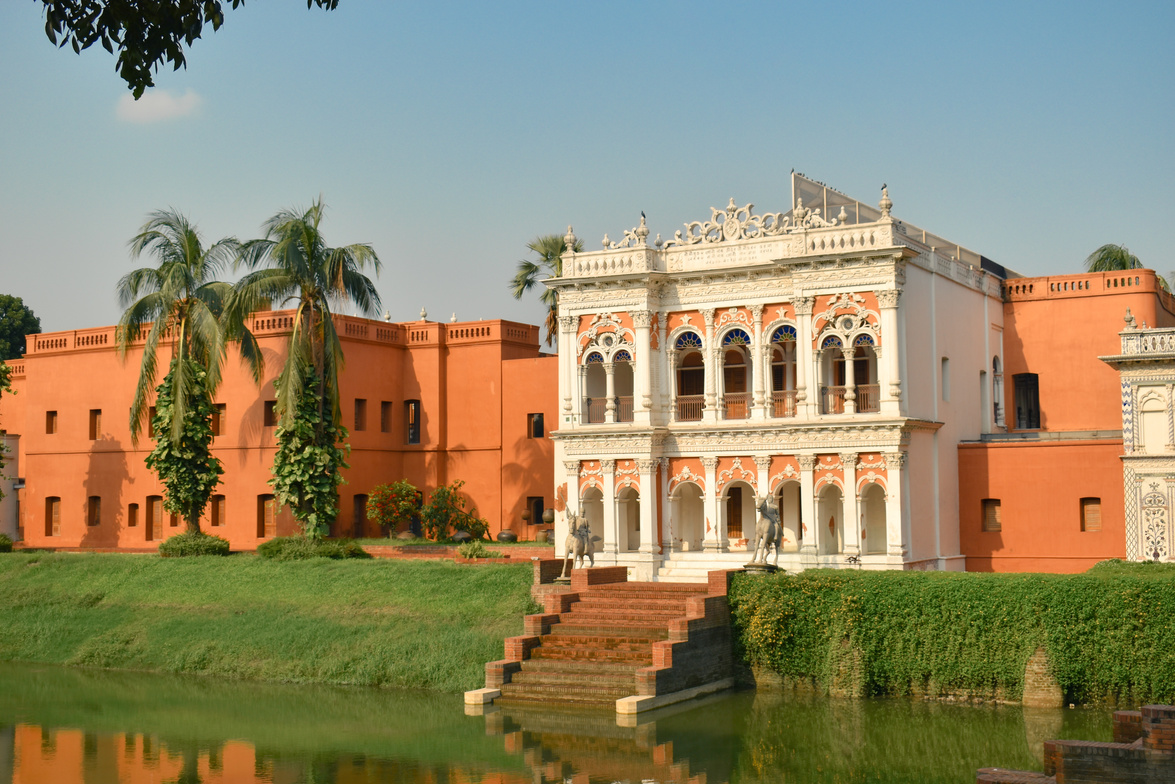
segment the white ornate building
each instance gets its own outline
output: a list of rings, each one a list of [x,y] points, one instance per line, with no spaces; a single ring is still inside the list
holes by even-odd
[[[760,495],[778,506],[785,530],[780,566],[792,570],[816,566],[963,569],[959,540],[957,442],[999,429],[1003,267],[896,219],[885,187],[877,209],[793,173],[791,211],[758,215],[734,202],[664,241],[649,242],[646,221],[596,252],[565,254],[561,277],[546,281],[559,295],[559,421],[556,433],[556,487],[569,509],[582,511],[597,536],[597,563],[629,565],[637,578],[689,579],[709,568],[738,566],[748,561]],[[557,515],[556,539],[561,548],[566,532],[566,514]],[[569,226],[567,248],[576,241]]]

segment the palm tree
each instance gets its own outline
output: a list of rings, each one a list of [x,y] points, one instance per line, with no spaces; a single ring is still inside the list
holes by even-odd
[[[1143,264],[1138,257],[1131,253],[1125,246],[1113,244],[1105,244],[1097,249],[1086,258],[1085,267],[1088,272],[1113,272],[1144,268]],[[1171,292],[1168,282],[1163,276],[1156,274],[1156,278],[1162,290]]]
[[[564,236],[555,234],[538,236],[527,245],[528,249],[538,254],[539,258],[535,261],[524,259],[519,261],[516,273],[509,286],[514,297],[520,299],[540,281],[540,277],[560,277],[562,273],[562,256],[566,249]],[[558,305],[556,291],[548,288],[540,295],[540,299],[549,309],[545,320],[546,342],[548,346],[553,344],[557,330]],[[583,251],[582,242],[577,239],[573,250],[578,253]]]
[[[212,395],[219,384],[221,363],[225,353],[224,334],[219,320],[232,286],[216,280],[218,273],[229,266],[238,246],[234,239],[223,239],[205,249],[198,230],[186,217],[171,209],[153,212],[138,234],[129,243],[132,258],[138,260],[145,251],[157,258],[158,266],[135,269],[117,283],[119,302],[124,311],[118,325],[116,342],[119,356],[124,358],[129,348],[141,337],[144,326],[151,324],[145,339],[139,379],[130,413],[131,435],[135,443],[148,418],[148,403],[156,389],[157,357],[161,341],[171,345],[172,369],[166,379],[174,406],[170,438],[178,444],[193,382],[191,373],[192,363],[207,370],[207,394]],[[260,377],[260,356],[250,334],[243,333],[242,353],[253,365],[255,376]]]
[[[297,302],[286,362],[275,381],[277,405],[286,426],[292,421],[306,379],[313,373],[318,380],[320,422],[324,403],[329,402],[334,423],[341,421],[337,376],[344,363],[342,347],[332,319],[332,306],[352,305],[369,317],[380,312],[380,299],[372,281],[362,271],[369,265],[378,273],[382,264],[370,244],[354,244],[339,248],[328,247],[319,229],[325,206],[320,198],[305,210],[282,210],[263,223],[265,237],[242,244],[237,262],[252,270],[237,283],[229,308],[228,322],[239,326],[249,314],[271,303],[284,307]]]

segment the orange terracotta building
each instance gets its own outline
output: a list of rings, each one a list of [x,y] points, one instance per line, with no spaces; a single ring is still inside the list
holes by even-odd
[[[372,487],[406,478],[427,494],[440,485],[464,480],[463,494],[489,524],[491,535],[507,528],[529,538],[544,509],[553,506],[553,448],[545,430],[556,414],[556,359],[540,353],[538,327],[505,321],[391,323],[337,315],[346,361],[339,384],[350,453],[333,534],[379,536],[363,512]],[[123,363],[116,355],[114,326],[29,336],[27,356],[12,363],[14,396],[4,395],[0,421],[9,433],[19,434],[19,534],[29,546],[142,549],[183,529],[162,510],[163,487],[143,463],[152,446],[150,438],[131,444],[128,413],[139,371],[142,350],[132,349]],[[266,381],[259,389],[232,352],[217,394],[214,451],[226,469],[203,521],[205,530],[226,537],[236,549],[251,549],[268,537],[293,533],[297,527],[288,512],[274,515],[269,479],[275,449],[272,382],[282,364],[292,319],[288,311],[257,313],[250,322],[266,357]],[[532,511],[529,530],[522,512]]]
[[[1127,557],[1123,467],[1123,392],[1119,372],[1100,357],[1120,354],[1120,332],[1126,328],[1127,308],[1136,321],[1153,328],[1175,327],[1175,299],[1161,288],[1153,270],[1134,270],[1128,273],[1093,273],[1007,280],[1004,285],[1003,366],[993,365],[993,378],[1002,389],[1003,408],[997,393],[994,419],[1004,427],[958,446],[961,548],[969,571],[1021,571],[1080,572],[1105,559]]]

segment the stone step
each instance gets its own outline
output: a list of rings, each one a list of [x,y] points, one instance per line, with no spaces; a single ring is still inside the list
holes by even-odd
[[[614,700],[635,694],[634,684],[608,686],[574,685],[563,683],[511,683],[501,685],[502,697],[519,697],[525,695],[532,698],[556,699],[563,702],[578,700]]]
[[[647,629],[667,629],[670,621],[683,616],[679,614],[649,613],[638,611],[620,611],[610,612],[606,610],[578,611],[573,609],[572,612],[559,614],[559,625],[565,627],[595,627],[605,629],[612,628],[618,632]],[[552,633],[556,628],[552,626]]]
[[[590,645],[605,644],[610,640],[634,641],[641,640],[650,642],[669,638],[666,624],[655,627],[620,626],[613,624],[562,622],[552,625],[550,634],[543,637],[560,638],[577,638]]]
[[[615,583],[592,586],[581,594],[586,597],[601,597],[620,596],[634,598],[687,598],[706,593],[706,587],[692,582],[644,582],[640,583]]]
[[[513,692],[504,689],[501,696],[495,702],[500,705],[529,705],[550,707],[554,705],[586,709],[614,710],[616,699],[605,696],[581,696],[553,697],[543,694],[531,694],[523,691]]]
[[[570,604],[571,611],[584,610],[605,610],[610,612],[620,610],[633,610],[672,613],[679,615],[685,614],[687,603],[686,598],[636,598],[624,596],[600,596],[590,595]]]
[[[607,650],[580,648],[546,648],[540,646],[531,651],[531,658],[525,661],[578,662],[594,664],[621,664],[631,667],[646,667],[652,665],[653,658],[651,648],[643,651],[623,650]]]
[[[632,674],[635,668],[630,662],[620,662],[568,659],[536,659],[532,658],[523,661],[523,670],[531,672],[544,672],[577,673],[582,677],[607,676],[618,674]]]
[[[622,673],[609,675],[596,674],[586,675],[582,672],[532,671],[524,666],[521,671],[512,675],[511,683],[516,684],[537,685],[590,686],[600,688],[626,688],[635,694],[635,668],[626,674]]]

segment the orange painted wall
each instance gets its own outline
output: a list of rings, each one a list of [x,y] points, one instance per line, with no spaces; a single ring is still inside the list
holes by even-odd
[[[1121,439],[1091,442],[1068,442],[964,444],[958,448],[961,507],[959,514],[961,543],[968,571],[1022,572],[1026,571],[1081,572],[1101,560],[1126,557],[1122,468],[1120,460],[1122,445]],[[1102,529],[1099,533],[1080,531],[1080,498],[1096,497],[1101,499]],[[1000,533],[982,531],[982,499],[1001,499],[1002,524]]]
[[[557,398],[556,358],[539,354],[539,328],[505,321],[394,324],[347,317],[338,319],[347,363],[340,375],[341,421],[351,431],[349,464],[340,490],[339,515],[333,530],[337,535],[378,534],[355,504],[355,496],[368,495],[376,485],[406,478],[428,494],[438,485],[462,479],[468,503],[490,522],[491,535],[519,523],[527,496],[543,497],[545,506],[553,506],[553,447],[545,432],[541,439],[527,439],[527,413],[544,413],[548,428],[555,421]],[[25,359],[19,398],[5,396],[0,416],[8,431],[21,434],[21,474],[27,481],[21,493],[21,522],[26,543],[43,546],[149,548],[157,544],[146,539],[147,496],[165,494],[143,462],[152,445],[147,438],[132,446],[127,415],[138,375],[141,352],[133,348],[123,364],[113,352],[113,327],[78,332],[38,336]],[[274,399],[272,380],[283,362],[288,313],[261,314],[253,321],[266,361],[266,382],[259,391],[232,351],[215,401],[226,406],[223,432],[213,443],[226,471],[216,492],[226,497],[226,524],[205,529],[228,538],[236,549],[256,547],[258,495],[269,494],[275,428],[263,426],[264,401]],[[406,400],[421,401],[421,444],[406,445]],[[61,535],[45,536],[45,498],[61,498]],[[100,525],[86,526],[85,514],[89,495],[102,498]],[[101,409],[101,438],[89,440],[89,409]],[[45,410],[58,411],[58,433],[45,433]],[[295,532],[295,525],[288,513],[278,519],[279,536]],[[137,527],[128,526],[128,504],[139,504]],[[381,426],[381,407],[390,404],[387,433]],[[173,529],[165,518],[163,537],[181,531],[182,521]],[[356,400],[365,401],[365,423],[357,417]],[[166,350],[160,358],[161,377],[167,366]]]

